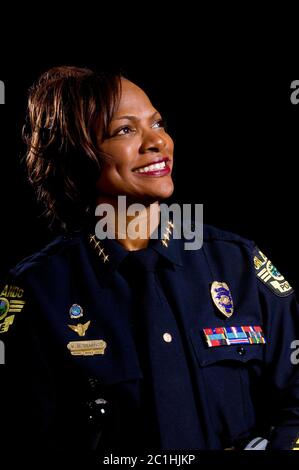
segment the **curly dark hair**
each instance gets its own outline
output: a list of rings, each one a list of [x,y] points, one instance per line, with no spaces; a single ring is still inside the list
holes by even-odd
[[[29,91],[28,110],[22,137],[27,145],[26,164],[29,180],[35,189],[39,200],[45,208],[44,215],[48,217],[50,226],[58,226],[64,230],[81,229],[87,223],[94,208],[96,197],[95,191],[96,183],[100,173],[102,157],[99,146],[108,133],[108,128],[119,100],[121,87],[121,74],[116,72],[98,73],[88,69],[71,66],[59,66],[51,69],[42,75]]]

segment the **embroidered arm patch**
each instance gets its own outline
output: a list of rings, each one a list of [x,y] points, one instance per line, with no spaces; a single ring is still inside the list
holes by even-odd
[[[10,327],[13,323],[15,318],[15,314],[21,312],[25,304],[25,300],[23,298],[24,294],[24,290],[17,286],[6,284],[0,292],[0,333],[6,333]]]
[[[292,450],[299,451],[299,438],[297,438],[295,444],[294,442]]]
[[[254,253],[254,264],[257,276],[272,292],[281,297],[285,297],[293,293],[293,289],[283,276],[275,267],[267,257],[255,246]]]

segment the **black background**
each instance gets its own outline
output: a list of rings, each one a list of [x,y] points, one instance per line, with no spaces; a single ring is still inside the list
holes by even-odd
[[[55,65],[70,64],[100,69],[121,67],[134,80],[148,92],[154,103],[167,117],[170,132],[176,142],[175,167],[176,199],[181,202],[204,203],[204,221],[253,239],[299,292],[297,235],[298,227],[298,179],[299,107],[290,103],[290,83],[299,78],[298,55],[298,17],[293,7],[278,5],[276,13],[274,4],[266,5],[263,12],[261,5],[210,4],[210,12],[206,13],[202,4],[192,8],[187,4],[170,5],[162,15],[160,4],[113,3],[112,13],[104,11],[101,1],[97,6],[69,4],[63,14],[61,5],[52,3],[33,10],[13,4],[14,14],[8,19],[2,6],[0,40],[0,78],[6,85],[6,104],[0,106],[0,277],[19,260],[42,247],[53,235],[39,218],[34,196],[25,179],[19,163],[25,149],[20,138],[25,113],[27,89],[42,72]],[[251,460],[256,454],[239,457],[243,468],[252,468],[253,462],[263,467],[281,462],[288,468],[293,456],[282,453],[269,458],[266,454],[256,456],[259,461]],[[238,455],[217,453],[212,463],[236,462]]]
[[[42,72],[55,65],[72,64],[100,70],[120,68],[149,94],[155,106],[166,115],[169,132],[175,140],[175,199],[179,202],[204,203],[204,222],[239,234],[255,241],[295,288],[299,292],[297,230],[298,172],[297,168],[299,108],[290,102],[291,82],[299,78],[296,57],[267,38],[262,42],[253,42],[254,33],[244,45],[237,36],[226,42],[225,36],[218,38],[215,45],[210,47],[208,35],[203,42],[192,42],[189,49],[180,40],[173,42],[171,36],[162,44],[154,38],[143,50],[143,40],[131,42],[124,39],[116,45],[100,37],[86,40],[76,48],[74,35],[53,43],[51,39],[22,44],[12,53],[6,55],[0,63],[0,79],[5,82],[6,104],[0,106],[0,134],[1,180],[0,191],[1,239],[0,274],[2,275],[19,260],[42,247],[54,236],[39,217],[40,209],[36,206],[34,194],[26,181],[20,162],[25,150],[21,138],[26,106],[27,90]],[[180,39],[180,30],[174,32],[175,39]]]

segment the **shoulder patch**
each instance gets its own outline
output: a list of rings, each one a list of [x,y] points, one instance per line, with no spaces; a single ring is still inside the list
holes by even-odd
[[[254,255],[254,264],[257,276],[272,292],[281,297],[285,297],[293,293],[293,289],[283,276],[275,267],[267,257],[256,247],[255,247],[253,255]]]
[[[22,311],[25,304],[24,295],[24,290],[16,285],[6,284],[0,292],[0,333],[6,333],[14,321],[16,313],[20,313]]]

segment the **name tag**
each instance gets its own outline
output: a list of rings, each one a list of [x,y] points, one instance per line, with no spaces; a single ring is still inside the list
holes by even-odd
[[[107,346],[107,343],[103,340],[89,340],[85,341],[72,341],[67,344],[67,348],[68,348],[72,355],[79,356],[84,356],[103,355]]]

